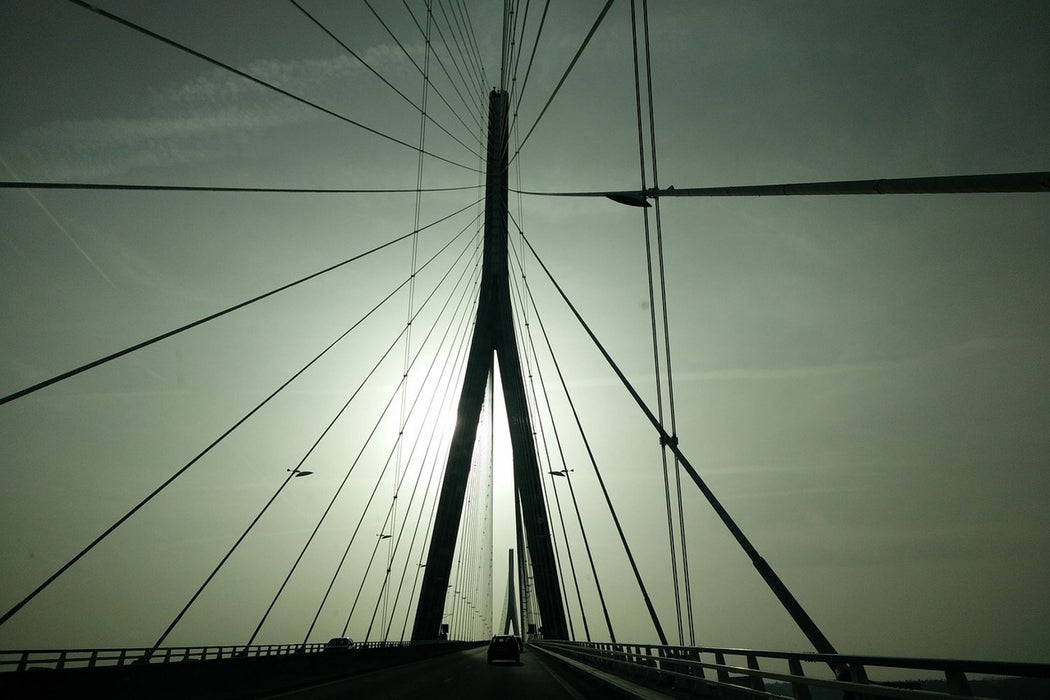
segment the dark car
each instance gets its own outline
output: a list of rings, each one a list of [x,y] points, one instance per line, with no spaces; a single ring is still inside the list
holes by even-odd
[[[488,647],[487,658],[489,664],[499,661],[511,661],[516,664],[520,663],[520,648],[516,638],[508,635],[497,635],[492,638]]]
[[[341,637],[339,638],[331,638],[326,644],[324,650],[327,653],[333,653],[346,652],[352,650],[354,647],[354,643],[352,639]]]

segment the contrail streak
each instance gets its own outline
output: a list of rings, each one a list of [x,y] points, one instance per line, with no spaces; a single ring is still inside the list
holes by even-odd
[[[79,244],[66,228],[29,188],[24,191],[48,218],[64,235],[80,254],[109,285],[116,289],[118,288],[114,283]],[[0,156],[0,162],[13,178],[20,178],[4,159]]]

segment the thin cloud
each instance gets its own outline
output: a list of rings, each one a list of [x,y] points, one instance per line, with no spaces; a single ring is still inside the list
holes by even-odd
[[[703,371],[675,371],[674,382],[737,381],[762,381],[819,377],[832,375],[882,371],[898,364],[894,361],[873,361],[869,362],[771,368],[733,368]],[[569,381],[571,387],[600,387],[616,385],[622,383],[616,377],[611,375],[607,377],[591,377]],[[634,375],[627,377],[636,388],[642,388],[653,381],[651,375],[645,376]]]
[[[860,362],[786,367],[746,367],[693,371],[676,371],[673,378],[676,384],[682,382],[763,381],[775,381],[795,379],[806,379],[831,376],[882,372],[942,358],[946,356],[973,355],[999,351],[1016,345],[1016,339],[1005,337],[977,337],[958,343],[941,346],[919,354],[890,359]],[[600,387],[620,385],[620,380],[611,374],[606,377],[589,377],[570,381],[570,387]],[[637,374],[627,377],[636,388],[643,388],[653,381],[651,375],[642,376]]]
[[[222,69],[211,69],[186,81],[153,91],[143,106],[149,115],[106,119],[53,121],[15,135],[3,143],[4,151],[13,154],[33,172],[33,177],[58,181],[113,177],[141,168],[216,162],[229,158],[246,132],[270,129],[318,119],[316,112]],[[245,71],[263,80],[307,96],[335,86],[344,92],[368,72],[356,59],[344,55],[331,58],[287,61],[263,60],[250,64]],[[367,61],[383,74],[407,67],[409,62],[400,51],[381,46],[362,52]]]
[[[883,371],[896,365],[894,361],[872,361],[867,362],[772,368],[733,368],[721,370],[676,373],[674,377],[675,381],[760,381],[820,377],[832,375],[850,374]]]
[[[116,176],[137,168],[219,161],[229,156],[229,140],[222,137],[238,131],[283,125],[292,119],[285,113],[260,113],[240,108],[229,108],[218,113],[171,117],[129,118],[54,122],[22,134],[5,149],[18,153],[23,161],[30,164],[39,177],[60,181],[84,178],[100,178]]]

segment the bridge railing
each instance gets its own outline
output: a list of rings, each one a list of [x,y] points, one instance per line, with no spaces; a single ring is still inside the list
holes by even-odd
[[[92,668],[102,666],[120,666],[145,663],[160,664],[251,657],[263,657],[322,652],[326,648],[324,643],[285,644],[201,646],[145,648],[0,650],[0,672],[18,672],[36,669],[51,669]],[[363,642],[355,644],[353,648],[362,650],[408,646],[411,642]]]
[[[832,694],[857,698],[892,698],[902,700],[974,697],[970,683],[977,676],[1005,679],[1050,679],[1050,664],[1024,663],[801,653],[726,648],[543,641],[536,646],[621,676],[659,685],[699,691],[713,691],[724,697],[752,697],[810,700]],[[812,665],[809,676],[804,672],[803,664]]]

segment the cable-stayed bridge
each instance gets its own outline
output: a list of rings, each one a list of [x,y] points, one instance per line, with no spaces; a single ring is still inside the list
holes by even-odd
[[[955,636],[935,627],[972,597],[1034,595],[1026,584],[1047,562],[999,555],[983,563],[1011,583],[957,588],[952,570],[975,528],[961,513],[930,506],[929,518],[899,507],[939,493],[944,460],[976,484],[1005,546],[1024,545],[1044,514],[1039,433],[1046,386],[1014,385],[1045,342],[1042,232],[1048,174],[1034,166],[667,187],[655,85],[675,85],[676,102],[691,103],[681,81],[660,81],[661,48],[674,47],[675,12],[657,17],[662,41],[652,42],[646,4],[593,8],[566,44],[576,11],[513,2],[499,16],[461,4],[344,7],[291,3],[255,17],[201,16],[66,1],[53,14],[14,10],[11,25],[89,53],[96,32],[150,62],[118,59],[109,47],[100,62],[112,77],[109,88],[74,85],[81,68],[65,68],[69,103],[96,114],[108,99],[138,117],[50,119],[26,129],[16,119],[4,149],[16,308],[6,396],[9,571],[1,629],[5,680],[256,696],[351,675],[364,684],[384,667],[412,662],[471,676],[482,656],[460,648],[502,631],[509,606],[537,652],[525,667],[548,669],[563,689],[603,687],[611,673],[634,676],[628,690],[810,696],[815,690],[907,697],[917,676],[938,676],[927,688],[966,695],[976,674],[1047,676],[1036,633],[1018,625],[1012,662],[941,661],[914,650],[947,648],[909,640],[906,658],[858,652],[834,641],[860,622],[906,636]],[[884,216],[900,258],[875,259],[856,232],[853,251],[773,220],[798,217],[799,210],[748,209],[749,244],[712,266],[681,266],[670,223],[691,222],[695,209],[677,219],[669,208],[696,198],[848,196],[857,217]],[[734,476],[757,474],[758,492],[805,495],[754,539],[704,474],[705,446],[721,442],[750,414],[760,428],[749,436],[760,448],[714,459]],[[559,134],[575,133],[599,175],[613,152],[634,152],[633,173],[611,186],[582,187],[537,163],[558,162]],[[590,56],[629,96],[617,108],[583,100],[588,119],[569,131],[559,106]],[[797,552],[865,553],[886,563],[820,581],[830,558],[792,566]],[[259,35],[308,36],[326,46],[292,58],[259,59]],[[875,619],[880,603],[932,581],[912,624]],[[1026,491],[1015,496],[1022,516],[995,509],[997,487],[981,480],[1007,461]],[[504,579],[492,562],[508,543],[517,555],[517,606],[494,598]],[[61,244],[70,276],[42,275],[39,262],[59,253],[29,246],[31,224]],[[745,323],[721,325],[706,295],[720,287]],[[727,344],[739,355],[705,370],[696,349]],[[335,128],[355,134],[340,165],[326,157]],[[580,221],[618,222],[582,246],[574,235]],[[877,213],[862,195],[902,196],[910,202]],[[758,380],[777,384],[756,403],[732,410]],[[733,259],[758,275],[742,287],[721,268]],[[569,223],[545,245],[541,234],[558,206]],[[705,644],[705,639],[754,639],[749,628],[781,644]],[[328,637],[354,637],[350,656],[324,651]],[[906,542],[928,556],[940,545],[956,554],[924,562],[900,548]],[[554,140],[553,160],[532,161],[533,143]],[[905,472],[862,453],[888,448]],[[984,293],[943,297],[960,279]],[[770,231],[776,244],[754,254],[755,234]],[[34,98],[28,92],[19,118],[32,122]],[[874,387],[887,391],[887,405],[872,404]],[[324,89],[349,81],[339,100]]]

